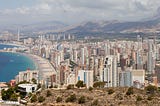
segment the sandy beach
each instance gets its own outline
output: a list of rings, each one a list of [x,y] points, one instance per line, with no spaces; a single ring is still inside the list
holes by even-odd
[[[33,60],[36,66],[36,69],[40,71],[40,78],[42,78],[42,79],[51,76],[49,75],[57,74],[56,70],[54,69],[50,62],[46,59],[36,55],[25,53],[24,55],[28,56],[29,58]]]

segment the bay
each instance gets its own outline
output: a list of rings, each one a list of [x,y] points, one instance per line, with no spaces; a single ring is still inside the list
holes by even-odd
[[[29,67],[32,70],[36,69],[36,67],[33,61],[31,60],[33,59],[31,59],[25,55],[18,53],[4,52],[0,52],[0,82],[6,82],[10,81],[10,80],[15,78],[15,77],[19,72],[20,71],[24,71],[28,69]],[[8,45],[1,45],[0,43],[0,49],[7,48],[11,48],[16,46]]]

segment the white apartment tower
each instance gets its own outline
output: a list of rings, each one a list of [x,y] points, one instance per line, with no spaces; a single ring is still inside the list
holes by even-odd
[[[83,48],[81,48],[81,64],[84,65],[85,61],[85,55],[84,52],[85,54],[85,49]]]
[[[119,78],[118,75],[119,77],[117,66],[117,56],[113,55],[108,55],[110,56],[106,56],[106,58],[104,60],[104,68],[100,76],[101,80],[102,81],[106,83],[106,85],[104,86],[109,87],[117,87],[119,84],[118,85],[119,81],[118,82]]]

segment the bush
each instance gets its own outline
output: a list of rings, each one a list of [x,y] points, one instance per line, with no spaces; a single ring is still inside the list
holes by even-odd
[[[133,88],[134,87],[129,87],[127,93],[126,91],[126,95],[132,95],[134,93]]]
[[[37,97],[34,93],[34,95],[32,95],[31,100],[32,103],[37,101]]]
[[[2,99],[5,100],[10,100],[11,97],[14,93],[14,88],[10,88],[7,90],[3,90],[1,91]]]
[[[151,101],[153,98],[152,96],[148,96],[147,100]]]
[[[51,91],[49,90],[47,90],[46,96],[48,97],[52,95]]]
[[[113,89],[109,89],[108,92],[108,94],[113,94],[114,92],[114,90]]]
[[[84,87],[83,81],[79,80],[76,84],[76,87],[81,88],[79,87]]]
[[[28,95],[29,99],[32,95],[32,94],[31,91]]]
[[[57,103],[62,101],[62,97],[57,97],[56,101]]]
[[[18,99],[18,95],[14,93],[14,94],[11,95],[10,100],[13,101],[17,101]]]
[[[71,84],[67,86],[67,89],[73,89],[75,87],[73,86],[75,85]]]
[[[147,92],[152,94],[156,92],[154,91],[157,91],[157,87],[155,86],[150,85],[145,88]]]
[[[142,97],[141,96],[137,96],[136,100],[139,101],[143,100],[142,99]]]
[[[49,87],[49,88],[53,88],[53,85],[52,85],[50,86]]]
[[[81,104],[85,103],[85,98],[86,97],[82,96],[78,99],[78,103]]]
[[[93,85],[94,88],[104,88],[105,84],[105,82],[95,82]]]
[[[40,103],[46,100],[45,99],[43,96],[39,96],[41,97],[38,97],[38,102],[40,102]]]
[[[37,90],[41,88],[41,84],[39,83],[38,82],[37,89]]]
[[[94,89],[91,87],[89,87],[89,91],[92,91]]]
[[[54,88],[58,88],[58,86],[56,85],[54,85]]]
[[[67,98],[66,101],[67,102],[75,102],[76,100],[76,95],[74,93],[73,95],[69,95],[71,96]]]
[[[98,106],[98,100],[97,99],[93,101],[91,105],[92,106]]]
[[[34,78],[32,78],[32,82],[35,84],[37,84],[37,80]]]

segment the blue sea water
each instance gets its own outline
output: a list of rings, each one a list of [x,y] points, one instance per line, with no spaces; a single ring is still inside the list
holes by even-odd
[[[0,44],[0,49],[9,48],[13,48],[18,46],[16,46],[10,45]]]
[[[24,71],[29,68],[32,70],[32,69],[36,69],[36,67],[33,61],[28,57],[22,54],[18,53],[2,52],[0,52],[0,82],[7,82],[14,78],[18,73],[20,71]],[[4,47],[6,48],[10,48],[15,46],[7,45],[1,45],[0,43],[0,49],[3,49]]]

